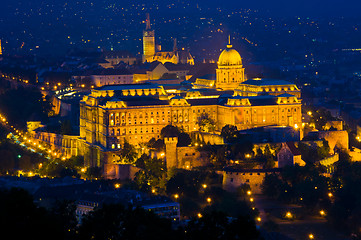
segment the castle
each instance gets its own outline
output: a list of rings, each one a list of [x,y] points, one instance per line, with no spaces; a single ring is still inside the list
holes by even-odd
[[[295,84],[283,80],[263,79],[246,79],[241,56],[228,41],[227,47],[221,53],[218,60],[215,78],[200,78],[186,88],[181,84],[169,84],[173,87],[153,83],[136,84],[107,85],[94,89],[80,101],[80,135],[76,137],[70,137],[57,141],[63,153],[69,157],[74,154],[84,156],[86,167],[95,166],[102,167],[113,164],[119,160],[119,152],[124,141],[137,146],[148,141],[152,138],[159,139],[162,128],[168,125],[172,125],[182,128],[185,132],[190,133],[200,131],[196,120],[202,115],[206,115],[215,122],[215,134],[219,134],[222,128],[227,124],[234,125],[240,130],[248,129],[265,126],[289,126],[297,128],[302,125],[301,100],[301,92]],[[149,15],[146,29],[143,34],[144,46],[144,61],[153,61],[156,57],[154,38],[154,30],[150,30]],[[36,138],[46,141],[52,137],[37,133]]]
[[[228,124],[235,125],[239,130],[272,125],[297,127],[302,125],[300,91],[295,84],[281,80],[261,79],[245,80],[241,57],[239,53],[228,44],[227,48],[220,54],[216,80],[203,80],[203,86],[196,82],[191,90],[184,89],[175,91],[168,91],[161,85],[148,83],[144,84],[114,85],[109,85],[94,89],[80,103],[80,120],[79,153],[85,157],[88,166],[103,166],[103,164],[110,164],[115,161],[122,144],[125,140],[134,145],[147,142],[152,138],[158,139],[162,128],[168,125],[178,126],[188,132],[198,131],[197,118],[205,113],[214,120],[216,132],[220,132],[223,126]]]
[[[184,50],[178,50],[177,47],[176,39],[174,39],[174,44],[173,51],[169,52],[160,51],[156,51],[155,35],[155,31],[151,29],[149,14],[147,14],[146,24],[146,28],[143,32],[143,62],[152,62],[157,61],[163,63],[170,62],[176,64],[185,64],[194,65],[194,60],[192,56],[188,51]]]

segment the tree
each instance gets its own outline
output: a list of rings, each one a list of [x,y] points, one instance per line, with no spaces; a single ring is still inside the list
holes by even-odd
[[[45,209],[35,205],[32,197],[29,193],[22,189],[16,189],[14,188],[10,190],[0,190],[0,224],[3,236],[11,236],[12,239],[38,239],[42,240],[49,239],[50,235],[52,239],[58,240],[65,239],[64,233],[62,225],[58,225],[55,220],[56,216]]]
[[[91,167],[87,168],[87,169],[85,173],[86,178],[91,179],[98,179],[102,178],[102,169],[99,167]]]
[[[130,144],[126,141],[124,141],[124,143],[121,149],[120,154],[121,161],[122,163],[131,164],[136,160],[137,155],[138,155],[136,150],[134,146]]]
[[[137,172],[135,177],[135,181],[139,187],[140,188],[145,190],[149,190],[150,187],[160,189],[165,189],[165,185],[166,171],[165,163],[162,159],[152,158],[145,154],[144,154],[134,163],[137,167],[141,168],[141,170]]]
[[[203,239],[219,239],[223,240],[234,239],[258,239],[259,233],[257,229],[254,221],[248,216],[240,216],[235,219],[230,219],[226,214],[217,211],[213,211],[209,213],[204,213],[201,218],[193,218],[188,224],[185,229],[186,231],[186,239],[192,240]]]
[[[180,147],[189,146],[192,142],[192,141],[188,133],[182,132],[178,135],[178,142],[177,146]]]
[[[277,175],[273,174],[268,174],[270,175],[266,175],[261,186],[263,194],[264,194],[269,197],[277,199],[280,195],[284,188],[283,188],[285,184],[284,183]]]
[[[163,140],[164,138],[165,137],[178,137],[181,132],[179,128],[175,126],[171,125],[167,125],[166,127],[162,128],[161,132],[161,136]]]
[[[139,208],[134,208],[131,206],[126,208],[118,204],[114,204],[112,205],[105,205],[101,208],[95,210],[84,217],[83,222],[79,229],[78,239],[82,240],[95,239],[119,239],[136,240],[157,239],[161,240],[166,239],[180,239],[181,235],[177,234],[172,229],[170,220],[158,217],[152,212]]]
[[[239,133],[239,132],[236,126],[232,125],[226,125],[222,128],[221,132],[221,136],[225,139],[226,142],[231,143],[235,142],[237,140]]]
[[[148,143],[147,145],[149,148],[153,148],[157,150],[157,151],[161,151],[164,150],[165,146],[164,141],[163,139],[158,139],[156,140],[155,138],[151,138]]]
[[[203,132],[214,132],[216,129],[215,121],[207,114],[209,113],[203,113],[198,117],[197,121],[198,127],[199,125],[199,130]]]

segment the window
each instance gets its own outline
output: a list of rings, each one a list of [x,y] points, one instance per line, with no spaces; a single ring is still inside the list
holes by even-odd
[[[230,182],[233,182],[233,178],[232,179],[231,177]]]

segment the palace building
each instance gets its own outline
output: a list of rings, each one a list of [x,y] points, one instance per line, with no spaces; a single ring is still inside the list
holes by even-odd
[[[237,126],[239,130],[271,125],[296,127],[301,125],[301,106],[300,91],[295,84],[281,80],[261,79],[245,80],[241,58],[238,52],[230,47],[230,43],[219,57],[216,79],[203,82],[204,89],[195,83],[193,89],[187,90],[165,91],[166,84],[162,85],[148,83],[142,84],[109,85],[94,89],[80,103],[80,135],[79,140],[80,154],[85,156],[86,161],[89,166],[102,166],[116,160],[117,154],[125,140],[134,145],[147,142],[152,138],[160,138],[161,128],[171,124],[182,128],[188,133],[199,130],[197,123],[197,118],[205,113],[216,122],[216,132],[220,132],[223,126],[229,124]]]

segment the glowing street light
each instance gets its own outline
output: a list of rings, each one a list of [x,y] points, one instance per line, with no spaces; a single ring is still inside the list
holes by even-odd
[[[259,222],[261,222],[262,218],[261,220],[261,217],[257,217],[256,221],[257,220]]]
[[[254,202],[254,198],[250,198],[250,202]]]
[[[211,203],[212,199],[208,197],[207,200],[208,203]]]
[[[321,210],[320,213],[321,216],[325,216],[326,214],[324,210]]]
[[[201,213],[199,213],[197,214],[198,218],[202,218],[203,217]]]
[[[333,195],[330,191],[328,194],[328,195],[330,198],[334,196]]]
[[[291,212],[287,212],[286,214],[286,218],[290,218],[288,219],[292,218],[292,213]]]
[[[251,191],[247,191],[247,195],[251,195],[253,193]]]
[[[308,235],[309,239],[314,239],[314,235],[311,233],[310,235],[309,233],[309,237]]]
[[[174,196],[175,199],[178,199],[179,197],[178,193],[177,195],[176,193]]]
[[[202,186],[205,190],[207,188],[207,184],[203,184]]]
[[[118,183],[113,186],[117,189],[119,189],[120,188],[120,184]]]

